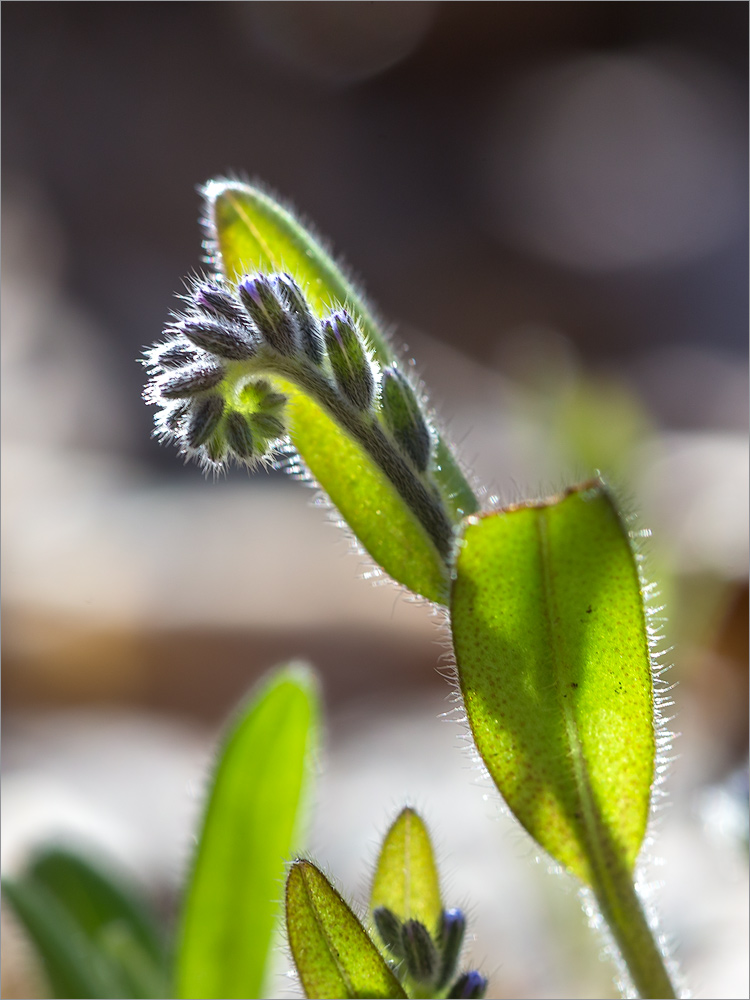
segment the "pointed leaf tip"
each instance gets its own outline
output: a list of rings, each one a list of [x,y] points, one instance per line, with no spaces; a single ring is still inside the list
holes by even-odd
[[[312,1000],[336,1000],[340,998],[405,998],[405,993],[350,907],[315,865],[305,860],[298,860],[292,866],[287,877],[286,894],[286,917],[288,938],[295,964],[306,996]]]

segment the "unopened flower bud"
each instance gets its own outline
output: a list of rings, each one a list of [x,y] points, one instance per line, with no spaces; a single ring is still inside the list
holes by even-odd
[[[178,328],[185,337],[199,348],[228,360],[246,360],[257,354],[257,348],[250,335],[237,325],[231,326],[225,321],[202,316],[193,316],[181,321]]]
[[[481,1000],[485,995],[488,983],[486,978],[477,971],[471,971],[461,975],[452,986],[447,996],[451,1000]]]
[[[221,365],[199,362],[179,371],[158,385],[163,398],[170,399],[176,399],[194,396],[202,392],[215,387],[224,378],[225,372]]]
[[[374,922],[382,940],[393,956],[398,959],[402,959],[404,955],[402,940],[402,923],[389,908],[381,906],[374,909],[372,914]]]
[[[173,339],[149,352],[150,364],[160,366],[166,369],[179,368],[198,361],[198,354],[193,345],[182,340]]]
[[[191,448],[196,448],[208,441],[214,433],[220,423],[224,409],[224,401],[221,396],[212,395],[196,403],[191,415],[186,436],[187,443]]]
[[[418,982],[427,983],[433,980],[437,971],[439,960],[436,947],[426,927],[419,921],[410,918],[402,926],[402,946],[409,975]]]
[[[227,417],[225,424],[225,430],[228,446],[237,457],[247,461],[253,457],[254,449],[253,436],[246,417],[237,411],[232,411]]]
[[[260,274],[254,277],[246,276],[242,278],[238,286],[238,293],[244,308],[267,343],[280,354],[288,356],[294,355],[297,350],[297,339],[294,321],[277,296],[268,277]]]
[[[283,422],[276,417],[267,413],[262,412],[258,412],[251,415],[250,420],[251,427],[258,437],[264,438],[268,441],[277,439],[285,434],[285,428]]]
[[[354,406],[361,410],[366,411],[371,407],[374,396],[374,378],[362,339],[352,320],[347,313],[342,311],[334,313],[323,322],[323,332],[328,356],[337,385],[343,396]]]
[[[298,328],[301,347],[307,356],[318,366],[324,358],[325,346],[319,322],[312,312],[300,287],[290,275],[282,274],[275,277],[275,284],[283,302],[295,320]]]
[[[245,313],[231,292],[227,289],[213,283],[204,283],[196,288],[193,294],[193,300],[195,304],[201,311],[218,319],[224,319],[231,323],[247,324],[247,319]]]
[[[437,984],[438,988],[443,988],[454,975],[464,937],[466,926],[465,916],[460,909],[451,909],[442,911],[439,937],[442,954],[441,970]]]
[[[382,378],[381,395],[383,417],[387,426],[401,450],[409,457],[419,471],[424,472],[428,465],[432,443],[429,430],[420,409],[412,387],[399,370],[394,367],[384,369]]]
[[[182,427],[184,421],[190,410],[190,404],[184,401],[180,401],[172,405],[165,409],[162,421],[164,427],[173,433],[177,433]]]

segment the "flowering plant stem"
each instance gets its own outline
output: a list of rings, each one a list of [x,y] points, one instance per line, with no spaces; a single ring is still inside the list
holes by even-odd
[[[642,996],[675,997],[660,948],[635,892],[634,878],[660,773],[656,763],[671,734],[662,731],[659,710],[666,702],[654,649],[657,639],[634,532],[599,476],[554,496],[478,513],[479,502],[453,457],[407,367],[396,359],[365,303],[315,238],[269,196],[246,184],[219,180],[208,185],[206,224],[212,274],[191,287],[186,311],[167,326],[166,339],[145,354],[151,375],[144,397],[157,406],[156,433],[215,471],[232,459],[249,465],[284,453],[287,465],[315,477],[359,541],[382,569],[411,591],[448,608],[459,686],[475,746],[511,811],[542,849],[593,893],[636,989]],[[440,953],[451,955],[460,928],[448,911],[431,927],[386,905],[375,907],[373,918],[394,962],[407,962],[413,995],[448,988],[439,970]],[[302,864],[291,883],[295,957],[302,954],[323,910],[334,914],[321,956],[338,954],[337,936],[358,941],[363,964],[390,983],[358,928],[344,932],[346,907],[320,873]],[[480,996],[486,984],[472,974],[454,985],[459,996]],[[356,962],[340,981],[351,985]]]
[[[631,874],[622,870],[615,872],[606,872],[593,888],[600,911],[606,921],[622,957],[635,990],[639,996],[671,1000],[677,995],[666,968],[663,957],[636,892]]]

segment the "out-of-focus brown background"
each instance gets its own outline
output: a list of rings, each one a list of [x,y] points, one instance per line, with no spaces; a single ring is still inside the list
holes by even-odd
[[[260,179],[312,219],[359,276],[419,370],[467,466],[501,502],[536,495],[601,469],[612,476],[653,533],[651,572],[661,583],[676,699],[677,756],[653,854],[666,859],[656,900],[696,996],[747,996],[747,5],[735,3],[239,3],[172,4],[13,3],[3,5],[3,747],[4,755],[3,870],[16,872],[37,842],[62,837],[109,857],[169,910],[183,874],[217,727],[256,678],[285,657],[309,658],[323,677],[329,728],[311,847],[352,897],[361,894],[378,837],[407,799],[425,812],[446,864],[448,905],[470,903],[476,937],[469,957],[491,975],[490,996],[611,996],[611,981],[564,879],[550,879],[461,746],[462,728],[437,717],[450,708],[435,618],[395,589],[359,580],[366,565],[299,484],[273,473],[208,481],[150,438],[151,415],[139,398],[144,372],[133,360],[160,332],[184,277],[201,266],[197,184],[230,171]],[[44,995],[44,985],[17,930],[4,914],[3,996]],[[278,995],[295,995],[281,965]]]

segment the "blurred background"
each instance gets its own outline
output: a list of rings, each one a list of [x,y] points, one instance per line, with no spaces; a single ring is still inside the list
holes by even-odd
[[[393,587],[360,579],[368,564],[311,501],[314,494],[281,474],[236,472],[214,483],[150,439],[152,415],[139,399],[145,373],[134,359],[158,337],[184,279],[202,265],[198,184],[228,172],[260,180],[312,220],[362,282],[420,374],[468,470],[502,503],[545,493],[602,469],[653,531],[650,568],[665,602],[679,739],[654,853],[665,859],[657,903],[695,996],[747,997],[748,399],[747,332],[747,5],[736,3],[239,2],[175,4],[16,3],[3,5],[2,323],[4,763],[3,872],[18,872],[36,844],[56,837],[110,859],[170,916],[189,854],[216,735],[235,702],[262,673],[285,658],[303,657],[320,670],[329,729],[310,846],[351,897],[362,899],[379,838],[405,801],[424,811],[445,864],[447,905],[470,904],[475,935],[470,959],[491,976],[490,997],[598,997],[614,995],[610,970],[584,925],[574,887],[545,871],[462,746],[463,727],[439,716],[451,709],[436,617]],[[18,929],[4,911],[2,995],[45,996],[45,984]],[[296,996],[281,956],[278,996]]]

